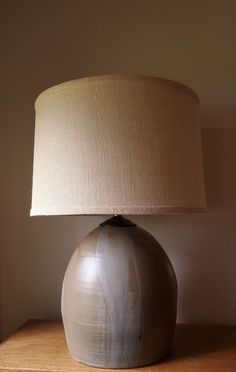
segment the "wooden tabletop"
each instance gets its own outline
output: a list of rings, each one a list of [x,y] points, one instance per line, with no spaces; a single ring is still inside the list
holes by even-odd
[[[69,354],[66,345],[62,323],[59,321],[44,321],[34,320],[29,321],[12,336],[5,341],[0,346],[0,371],[25,371],[30,372],[35,371],[60,372],[74,371],[81,372],[96,371],[100,372],[131,371],[127,369],[120,370],[102,369],[98,369],[81,364],[73,360]],[[236,326],[210,326],[188,325],[177,325],[175,339],[172,352],[166,360],[154,365],[135,369],[135,370],[145,372],[157,372],[161,371],[170,372],[193,372],[197,371],[218,372],[236,372]]]

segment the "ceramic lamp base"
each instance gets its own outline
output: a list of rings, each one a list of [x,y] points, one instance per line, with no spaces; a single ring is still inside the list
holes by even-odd
[[[78,361],[92,366],[104,368],[131,368],[147,365],[158,361],[167,355],[170,350],[175,329],[177,300],[177,283],[173,268],[165,252],[158,242],[146,231],[120,216],[116,216],[101,225],[90,233],[82,242],[72,256],[64,278],[62,293],[62,314],[68,348],[72,356]]]

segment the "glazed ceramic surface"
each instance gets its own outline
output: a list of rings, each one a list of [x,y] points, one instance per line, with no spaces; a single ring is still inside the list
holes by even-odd
[[[177,297],[177,283],[173,268],[166,254],[158,242],[146,231],[136,226],[116,226],[106,224],[95,229],[86,237],[75,251],[68,266],[63,283],[62,298],[62,313],[67,342],[70,353],[78,361],[93,366],[107,368],[126,368],[142,366],[156,362],[168,354],[171,346],[175,328]]]

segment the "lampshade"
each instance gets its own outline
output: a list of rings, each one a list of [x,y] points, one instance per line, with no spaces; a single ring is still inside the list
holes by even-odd
[[[203,211],[205,207],[200,129],[198,121],[198,97],[191,89],[181,84],[161,78],[137,76],[106,75],[70,81],[48,89],[39,96],[36,102],[36,120],[33,177],[33,187],[31,215],[117,214],[154,214]]]

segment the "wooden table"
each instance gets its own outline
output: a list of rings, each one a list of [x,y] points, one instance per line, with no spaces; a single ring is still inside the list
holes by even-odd
[[[74,371],[81,372],[96,371],[100,372],[119,371],[132,371],[127,369],[119,370],[98,369],[81,364],[73,360],[68,353],[65,341],[64,333],[61,321],[43,321],[36,320],[29,321],[12,336],[0,345],[0,371],[25,371],[30,372],[35,371],[60,372]],[[171,356],[161,363],[150,366],[135,369],[135,370],[145,372],[157,372],[161,371],[168,372],[193,372],[197,371],[204,372],[236,372],[236,326],[210,326],[188,325],[177,325],[175,339]]]

